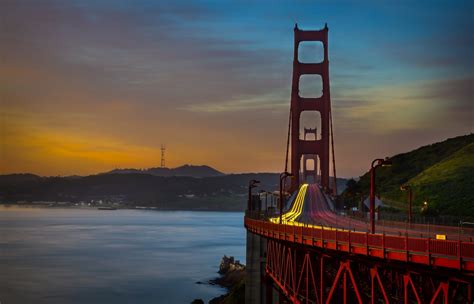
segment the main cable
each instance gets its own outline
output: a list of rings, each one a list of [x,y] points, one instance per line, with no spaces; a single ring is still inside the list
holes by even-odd
[[[334,195],[337,196],[337,185],[336,168],[335,161],[334,142],[334,134],[332,118],[331,104],[329,101],[329,112],[330,128],[331,134],[330,132],[331,138],[332,157],[333,165],[333,170],[334,188]]]
[[[284,172],[288,172],[288,163],[289,153],[290,135],[291,125],[292,115],[292,111],[290,107],[288,122],[287,136],[286,153],[285,164],[285,168]]]

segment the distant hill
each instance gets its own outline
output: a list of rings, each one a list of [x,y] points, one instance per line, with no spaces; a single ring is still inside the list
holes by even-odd
[[[401,209],[406,208],[407,193],[400,191],[400,185],[407,184],[412,185],[413,195],[414,211],[419,211],[423,201],[428,201],[431,210],[436,214],[474,217],[474,133],[449,139],[445,141],[422,147],[410,152],[396,155],[390,158],[393,163],[393,167],[378,168],[376,183],[378,187],[377,191],[386,202],[393,207]],[[356,193],[369,194],[369,171],[362,176],[358,182],[351,181],[352,185],[344,191],[343,197],[354,205],[358,199]]]
[[[197,178],[184,176],[174,176],[166,177],[140,173],[130,173],[126,174],[100,174],[71,179],[66,177],[42,177],[31,175],[0,175],[0,203],[32,202],[39,201],[57,202],[88,203],[94,201],[114,202],[124,206],[135,206],[156,207],[160,209],[179,210],[216,210],[243,211],[246,205],[248,181],[252,179],[257,179],[261,181],[261,189],[275,190],[278,186],[278,174],[274,173],[242,174],[234,174],[212,177]]]
[[[28,182],[37,181],[41,180],[41,177],[37,175],[28,173],[14,173],[16,174],[12,174],[0,175],[0,182],[17,183]]]
[[[167,177],[172,176],[183,176],[199,178],[221,176],[225,175],[225,174],[211,167],[204,165],[199,166],[191,165],[184,165],[179,167],[173,168],[162,168],[158,167],[146,169],[115,169],[111,171],[101,174],[150,174],[150,175]]]
[[[233,174],[198,178],[186,176],[157,176],[149,174],[128,172],[125,174],[101,174],[75,178],[63,177],[41,177],[33,175],[0,175],[0,203],[33,202],[37,201],[58,202],[87,203],[98,200],[108,203],[117,203],[123,206],[135,206],[156,207],[160,209],[179,210],[207,210],[240,211],[245,210],[249,180],[254,179],[261,181],[259,187],[254,189],[254,193],[261,190],[274,191],[278,189],[279,173],[261,173]],[[338,187],[346,183],[346,179],[338,179]]]

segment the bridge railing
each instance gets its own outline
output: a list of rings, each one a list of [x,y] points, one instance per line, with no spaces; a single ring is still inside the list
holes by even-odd
[[[409,261],[417,263],[474,271],[474,243],[457,240],[438,240],[431,238],[425,238],[379,234],[371,234],[367,232],[360,232],[327,227],[316,228],[312,227],[285,225],[276,224],[265,220],[246,217],[245,222],[247,229],[264,236],[310,246],[326,248],[377,257],[403,261]]]
[[[439,215],[425,215],[414,213],[411,218],[411,224],[429,225],[434,226],[436,225],[457,227],[466,228],[474,228],[474,217],[459,216]],[[379,220],[383,220],[388,223],[393,222],[397,223],[402,222],[408,222],[408,216],[406,211],[402,211],[396,212],[391,209],[386,210],[383,207],[380,211],[376,212],[377,217]],[[363,212],[356,210],[356,211],[349,209],[338,209],[337,212],[343,212],[347,216],[349,216],[355,219],[362,220],[368,219],[369,212]]]
[[[279,215],[275,210],[271,209],[269,210],[247,210],[245,211],[245,215],[248,219],[249,218],[260,220],[268,220],[271,218],[279,216]]]
[[[441,235],[448,240],[457,241],[474,242],[474,229],[466,227],[458,227],[434,225],[410,224],[406,222],[397,222],[382,220],[376,220],[376,231],[387,236],[397,236],[401,237],[408,236],[414,238],[436,238],[437,235]],[[370,224],[368,220],[349,217],[349,221],[345,220],[338,223],[337,220],[330,226],[317,220],[309,218],[306,223],[293,223],[298,226],[302,225],[308,227],[315,226],[321,226],[331,230],[335,229],[348,230],[355,232],[370,232]],[[269,210],[258,210],[246,211],[246,215],[248,218],[267,221],[271,218],[274,218],[279,216],[278,212],[273,209]]]

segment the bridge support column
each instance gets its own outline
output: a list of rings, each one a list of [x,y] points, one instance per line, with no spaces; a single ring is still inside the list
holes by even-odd
[[[265,274],[265,303],[268,304],[272,304],[273,302],[273,281],[269,275],[267,274]]]
[[[265,270],[267,241],[266,239],[256,234],[252,233],[247,230],[246,264],[246,275],[245,298],[245,303],[255,304],[266,303],[267,293],[267,286]]]

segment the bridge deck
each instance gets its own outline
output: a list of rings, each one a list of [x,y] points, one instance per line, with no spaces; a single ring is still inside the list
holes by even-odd
[[[380,258],[458,269],[469,272],[474,272],[474,242],[468,241],[473,232],[467,228],[462,237],[455,227],[437,226],[431,226],[429,231],[422,225],[413,225],[409,227],[403,223],[392,223],[388,226],[377,225],[376,234],[368,233],[368,227],[366,222],[339,215],[331,210],[324,194],[316,185],[303,185],[293,198],[287,211],[282,216],[282,224],[279,224],[279,217],[270,218],[270,221],[252,219],[246,216],[245,225],[250,231],[267,237],[305,245]],[[443,234],[447,236],[446,240],[435,240],[435,234]]]
[[[349,230],[363,232],[369,231],[369,222],[360,219],[356,219],[333,212],[329,206],[333,202],[328,202],[329,198],[320,189],[316,184],[302,185],[298,193],[294,198],[290,199],[288,210],[283,215],[283,223],[288,225],[305,226],[315,226],[318,228],[322,226]],[[445,236],[447,240],[453,240],[472,241],[474,237],[474,228],[468,228],[458,229],[458,227],[435,225],[409,224],[401,222],[389,221],[376,221],[376,232],[383,233],[389,235],[405,235],[423,238],[435,238],[437,234]],[[279,223],[279,216],[270,220],[275,223]]]

